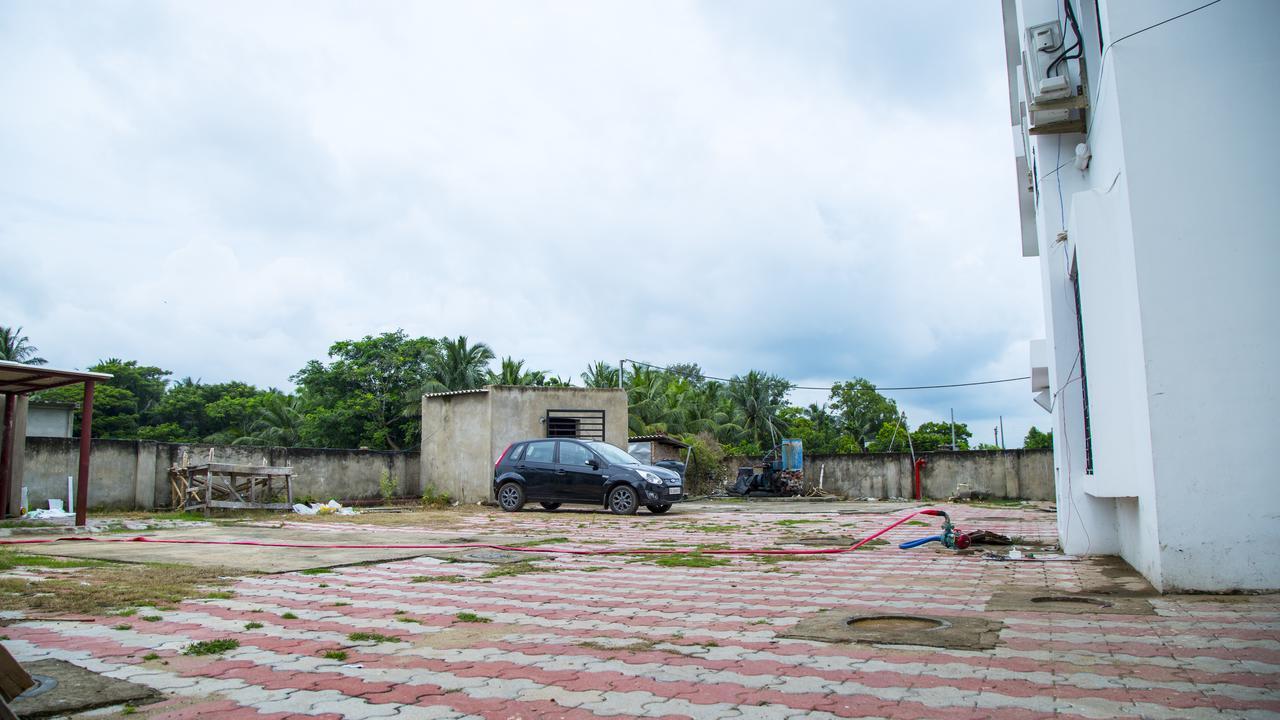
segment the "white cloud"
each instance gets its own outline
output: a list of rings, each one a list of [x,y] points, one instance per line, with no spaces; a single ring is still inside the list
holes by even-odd
[[[0,94],[19,100],[0,122],[0,234],[7,258],[0,272],[0,311],[6,324],[20,324],[55,364],[82,366],[108,355],[135,357],[185,375],[277,385],[335,340],[402,327],[414,334],[465,334],[568,377],[594,359],[692,360],[719,374],[762,368],[821,383],[861,374],[887,385],[957,381],[1026,374],[1024,340],[1042,334],[1035,264],[1019,258],[998,10],[942,4],[924,8],[817,2],[779,14],[776,6],[721,3],[258,3],[7,6],[0,32]],[[1036,411],[1022,386],[912,397],[912,421],[943,417],[952,404],[983,421],[1005,412],[1019,438]]]

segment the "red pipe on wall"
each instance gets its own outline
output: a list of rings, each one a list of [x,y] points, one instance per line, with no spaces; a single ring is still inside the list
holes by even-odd
[[[921,471],[923,467],[927,465],[927,460],[922,457],[915,461],[914,466],[914,500],[922,500],[922,494]]]

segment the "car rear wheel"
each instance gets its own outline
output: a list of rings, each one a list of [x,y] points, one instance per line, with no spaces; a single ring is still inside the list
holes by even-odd
[[[670,504],[652,504],[646,506],[649,511],[654,514],[661,514],[666,512],[673,506]]]
[[[540,504],[545,510],[552,511],[558,509],[562,503],[558,502],[541,502]]]
[[[618,515],[632,515],[637,511],[638,505],[638,497],[636,491],[628,485],[619,485],[610,492],[608,498],[608,505],[611,512]]]
[[[497,493],[497,499],[500,506],[504,511],[511,512],[519,511],[525,503],[525,498],[523,490],[516,482],[507,482],[500,486]]]

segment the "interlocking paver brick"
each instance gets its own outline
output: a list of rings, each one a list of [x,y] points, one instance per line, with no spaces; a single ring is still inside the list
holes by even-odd
[[[827,608],[954,617],[989,617],[986,602],[1000,588],[1072,593],[1116,583],[1112,564],[1083,561],[1002,562],[930,548],[905,551],[884,547],[785,563],[740,556],[714,567],[662,567],[628,556],[531,555],[538,572],[480,579],[496,566],[423,557],[305,575],[297,573],[239,579],[232,598],[189,601],[159,613],[162,620],[117,631],[118,617],[87,624],[25,622],[7,627],[9,650],[24,661],[51,657],[160,689],[171,701],[139,708],[138,716],[183,718],[252,717],[552,718],[645,717],[723,718],[858,717],[989,719],[1041,717],[1280,718],[1280,597],[1268,595],[1221,600],[1197,596],[1152,598],[1155,615],[1058,614],[1034,609],[1004,613],[996,648],[980,651],[904,646],[837,645],[781,638],[776,634]],[[898,507],[876,502],[850,516],[818,505],[805,512],[803,525],[781,523],[801,516],[760,505],[738,513],[676,510],[667,515],[619,518],[599,513],[467,513],[450,529],[380,526],[388,542],[418,542],[420,537],[498,534],[570,538],[563,546],[588,550],[609,546],[688,547],[707,543],[800,548],[805,535],[860,537],[890,522]],[[977,527],[1039,541],[1055,539],[1053,514],[1017,508],[977,508],[960,505],[947,507],[961,527]],[[213,659],[179,655],[192,641],[234,636],[242,647]],[[357,519],[284,524],[334,535],[369,528]],[[885,536],[893,544],[925,534],[928,528],[901,526]],[[359,631],[395,636],[401,643],[353,642],[346,636]],[[412,582],[416,576],[461,575],[463,582]],[[479,614],[490,623],[459,623],[459,612]],[[320,654],[341,649],[346,660],[326,660]],[[140,660],[154,651],[170,664]],[[242,626],[252,620],[265,626],[247,633]]]

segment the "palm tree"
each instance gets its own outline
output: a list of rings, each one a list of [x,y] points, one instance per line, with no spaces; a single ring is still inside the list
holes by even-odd
[[[497,373],[490,371],[488,375],[488,383],[499,385],[528,386],[541,386],[553,384],[552,380],[547,377],[546,371],[538,370],[524,370],[524,360],[515,360],[510,357],[504,357],[501,362],[501,370]]]
[[[619,380],[618,369],[603,361],[597,361],[591,365],[580,376],[585,386],[589,388],[612,388],[619,387]]]
[[[233,439],[231,444],[242,445],[263,445],[283,447],[293,447],[299,443],[301,427],[305,412],[305,403],[299,396],[283,394],[277,391],[266,394],[262,399],[257,416],[248,427],[249,432]]]
[[[43,358],[35,356],[39,349],[29,344],[28,338],[22,334],[23,328],[19,326],[15,330],[4,326],[0,326],[0,360],[4,360],[32,365],[43,365],[48,362]]]
[[[489,376],[488,363],[495,359],[494,351],[485,343],[469,344],[467,336],[459,336],[455,339],[441,338],[428,361],[428,374],[427,391],[445,391],[475,389],[484,386]]]
[[[752,370],[745,376],[735,378],[730,390],[730,397],[750,438],[766,449],[775,445],[777,436],[783,431],[784,425],[778,415],[791,385],[786,380],[770,374]]]

